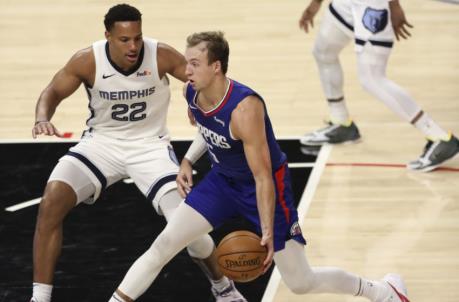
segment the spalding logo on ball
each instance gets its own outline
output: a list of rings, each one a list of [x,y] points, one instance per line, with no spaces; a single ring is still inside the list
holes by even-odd
[[[223,274],[229,278],[237,282],[248,282],[254,280],[262,274],[263,270],[263,263],[267,255],[267,251],[266,247],[260,245],[261,238],[257,235],[248,231],[236,231],[227,235],[222,239],[217,248],[217,257],[219,266]]]

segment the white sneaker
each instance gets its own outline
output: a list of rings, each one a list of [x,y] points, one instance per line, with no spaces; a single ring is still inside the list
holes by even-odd
[[[383,281],[387,283],[390,288],[390,291],[389,296],[384,299],[383,302],[410,302],[407,297],[407,290],[405,285],[401,277],[401,276],[391,273],[389,274],[388,274],[383,277]]]
[[[216,302],[248,302],[236,288],[233,281],[231,279],[230,281],[230,285],[226,288],[220,292],[218,292],[215,288],[211,288],[213,294],[216,299]]]
[[[360,135],[358,128],[353,121],[350,125],[332,124],[331,122],[327,122],[328,126],[324,128],[315,131],[311,133],[307,134],[300,138],[300,143],[305,146],[320,146],[326,144],[339,144],[359,141]]]

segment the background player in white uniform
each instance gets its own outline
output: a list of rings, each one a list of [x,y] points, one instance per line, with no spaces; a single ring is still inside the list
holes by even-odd
[[[357,53],[358,73],[361,84],[366,90],[389,107],[396,114],[419,129],[426,137],[428,141],[421,156],[407,165],[409,169],[421,171],[430,171],[459,152],[459,139],[444,130],[428,116],[402,88],[386,77],[386,67],[393,43],[393,36],[407,38],[410,34],[406,27],[412,27],[407,21],[398,0],[389,1],[385,0],[333,0],[324,15],[314,46],[313,53],[318,66],[323,90],[328,102],[330,111],[330,119],[329,126],[307,135],[300,139],[302,144],[312,146],[327,143],[340,143],[359,140],[360,135],[355,123],[350,119],[346,105],[343,90],[343,73],[338,56],[342,49],[354,38]],[[307,32],[312,25],[314,17],[320,8],[322,0],[312,0],[299,21],[299,25]]]
[[[59,103],[75,91],[83,83],[87,90],[91,115],[87,122],[88,128],[84,133],[81,141],[59,160],[49,179],[40,205],[34,240],[34,285],[32,302],[50,302],[54,270],[62,246],[62,223],[69,211],[81,202],[94,202],[102,190],[124,177],[131,177],[139,189],[153,205],[158,213],[162,214],[168,219],[182,200],[178,193],[175,180],[178,172],[178,164],[170,144],[166,121],[170,92],[167,73],[182,81],[186,81],[185,68],[186,62],[181,54],[169,46],[151,39],[143,38],[141,28],[141,14],[136,8],[125,4],[112,7],[105,16],[106,40],[96,42],[90,47],[77,52],[64,67],[58,72],[39,98],[36,109],[36,123],[31,132],[34,138],[40,134],[62,136],[50,121]],[[245,301],[232,282],[222,275],[218,268],[214,254],[215,246],[209,235],[203,235],[188,246],[188,252],[207,275],[212,284],[212,291],[218,302]]]
[[[293,203],[285,158],[277,145],[262,98],[247,87],[226,77],[229,49],[228,43],[221,32],[202,32],[188,36],[186,50],[188,85],[186,96],[191,111],[202,134],[196,138],[182,162],[177,182],[182,195],[187,195],[186,201],[179,206],[168,224],[152,245],[131,267],[117,290],[136,300],[150,285],[167,262],[194,238],[206,233],[236,212],[247,217],[258,226],[262,236],[260,244],[267,247],[268,254],[264,264],[265,271],[274,259],[285,283],[295,294],[320,293],[330,293],[362,296],[373,302],[407,302],[405,285],[399,276],[392,274],[386,275],[383,281],[370,281],[335,267],[310,267],[306,258],[302,236],[297,224],[287,227],[289,219],[280,219]],[[196,187],[192,187],[192,162],[210,148],[219,154],[211,170]],[[226,121],[222,126],[214,123],[216,115]],[[292,222],[298,218],[292,210],[290,218]],[[204,138],[205,132],[214,134]],[[120,302],[112,297],[109,302]],[[216,136],[221,139],[211,142]]]

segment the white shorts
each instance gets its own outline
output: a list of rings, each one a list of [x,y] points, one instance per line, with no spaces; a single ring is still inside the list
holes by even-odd
[[[348,36],[353,36],[355,40],[355,48],[358,53],[367,47],[373,48],[380,52],[386,53],[390,51],[393,45],[394,35],[391,20],[389,6],[387,0],[333,0],[329,7],[329,11],[325,16],[326,19],[333,15],[334,23],[345,32]]]
[[[168,136],[147,138],[134,140],[120,140],[92,133],[85,135],[77,145],[69,149],[67,154],[60,158],[59,162],[71,162],[72,165],[58,163],[54,169],[48,181],[59,180],[68,184],[76,191],[79,202],[94,203],[103,189],[124,178],[130,177],[140,190],[153,205],[159,214],[158,201],[165,193],[176,188],[175,180],[179,169],[177,160]],[[77,166],[95,187],[95,191],[90,199],[80,197],[78,190],[82,187],[82,181],[74,179],[77,174],[70,170]]]

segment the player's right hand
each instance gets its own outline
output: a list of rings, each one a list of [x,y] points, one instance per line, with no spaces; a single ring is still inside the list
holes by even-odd
[[[264,234],[263,235],[261,241],[261,245],[266,247],[268,252],[266,257],[263,263],[263,274],[266,273],[272,264],[273,260],[274,252],[273,240],[272,236]]]
[[[32,129],[32,137],[35,139],[39,135],[45,135],[52,136],[54,135],[61,138],[63,137],[63,134],[49,121],[40,121],[35,123],[34,127]]]
[[[188,159],[184,158],[181,163],[179,171],[176,180],[179,194],[180,194],[182,198],[185,198],[188,193],[190,192],[193,185],[192,174],[192,165]]]
[[[412,26],[407,20],[403,10],[398,1],[392,1],[389,3],[391,15],[391,20],[395,36],[399,42],[400,38],[407,39],[412,36],[410,32],[409,32],[408,28],[413,28],[413,24]]]
[[[313,19],[319,10],[321,5],[321,1],[316,0],[312,0],[308,7],[305,9],[299,21],[299,27],[302,28],[307,34],[309,31],[309,24],[313,29],[314,23]]]

